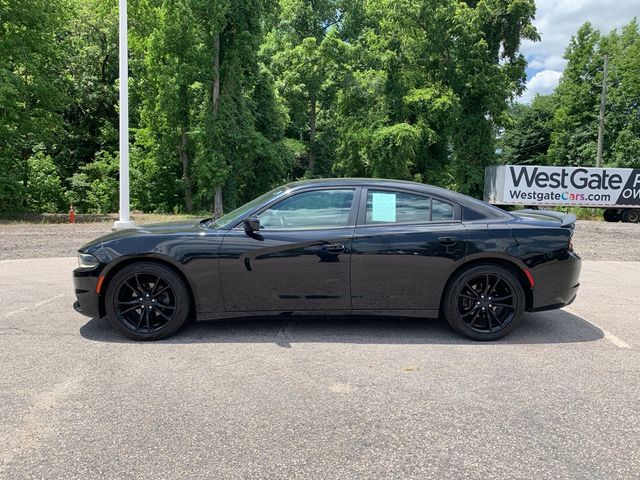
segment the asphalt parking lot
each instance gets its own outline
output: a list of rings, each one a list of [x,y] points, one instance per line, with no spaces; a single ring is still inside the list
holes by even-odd
[[[402,479],[449,478],[624,479],[640,477],[640,262],[585,261],[579,298],[568,309],[527,315],[520,330],[495,343],[477,343],[458,337],[441,322],[410,319],[267,319],[189,325],[173,338],[155,343],[133,343],[111,331],[105,320],[84,318],[72,310],[73,294],[70,274],[75,258],[0,260],[0,478],[167,478],[300,478],[339,478]]]

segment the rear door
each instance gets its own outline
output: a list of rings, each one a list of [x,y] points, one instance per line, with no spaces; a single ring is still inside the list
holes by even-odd
[[[464,260],[466,245],[466,229],[460,220],[461,214],[459,205],[447,200],[410,191],[395,189],[368,188],[362,190],[358,219],[354,234],[351,262],[352,309],[401,310],[437,310],[442,292],[449,275]]]
[[[242,225],[230,230],[224,237],[219,262],[221,285],[226,310],[240,312],[264,311],[347,310],[351,308],[350,275],[350,256],[359,188],[341,187],[309,190],[292,194],[259,212],[261,227],[260,232],[245,232]]]

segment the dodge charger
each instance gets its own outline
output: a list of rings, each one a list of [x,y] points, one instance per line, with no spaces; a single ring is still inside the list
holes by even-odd
[[[579,285],[580,259],[573,250],[572,239],[576,218],[559,212],[523,210],[508,212],[462,194],[428,185],[395,180],[346,178],[300,181],[281,186],[219,218],[185,222],[148,225],[115,231],[80,248],[78,268],[73,271],[77,311],[93,318],[106,317],[114,329],[135,340],[155,340],[174,334],[188,318],[207,320],[276,315],[375,315],[444,318],[454,331],[476,340],[496,340],[515,330],[525,313],[560,308],[574,301]]]

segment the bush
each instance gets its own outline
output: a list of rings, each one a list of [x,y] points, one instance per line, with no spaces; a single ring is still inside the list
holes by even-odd
[[[118,211],[119,182],[118,178],[119,168],[119,162],[117,157],[106,151],[100,151],[93,162],[84,165],[69,179],[70,187],[65,196],[78,212],[87,213],[110,213]]]
[[[27,197],[27,205],[29,210],[36,213],[54,213],[66,210],[64,199],[64,190],[55,163],[51,157],[40,151],[37,152],[28,159],[28,179],[26,191]]]

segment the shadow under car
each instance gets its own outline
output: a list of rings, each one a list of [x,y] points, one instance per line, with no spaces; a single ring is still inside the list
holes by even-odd
[[[392,344],[459,344],[463,345],[484,343],[464,338],[450,329],[443,320],[397,317],[339,316],[279,316],[241,318],[225,321],[189,322],[172,337],[154,342],[154,344],[225,343],[272,343],[287,348],[296,343]],[[555,310],[537,313],[525,313],[518,329],[503,339],[485,343],[487,345],[532,344],[551,344],[585,342],[593,342],[604,337],[603,331],[576,315],[563,310]],[[80,328],[80,335],[89,340],[102,342],[125,343],[138,343],[124,337],[112,329],[106,318],[93,318]]]

